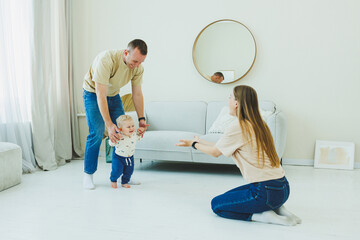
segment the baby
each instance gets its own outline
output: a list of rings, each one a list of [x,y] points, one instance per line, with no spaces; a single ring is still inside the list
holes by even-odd
[[[130,115],[122,115],[116,119],[118,128],[121,132],[123,138],[121,139],[115,144],[109,141],[109,146],[115,146],[115,154],[113,154],[111,176],[110,174],[111,185],[113,188],[117,188],[117,182],[118,178],[122,175],[121,181],[122,187],[130,188],[129,182],[132,174],[134,170],[134,154],[136,142],[140,140],[142,136],[137,132],[135,130],[134,122]],[[144,132],[144,128],[141,127],[137,130],[140,130],[140,132]]]

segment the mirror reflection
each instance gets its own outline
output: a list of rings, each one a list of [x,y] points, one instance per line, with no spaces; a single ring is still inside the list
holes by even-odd
[[[254,63],[256,56],[256,42],[251,32],[246,26],[239,22],[232,20],[225,19],[214,22],[205,27],[199,34],[196,39],[193,48],[193,60],[196,68],[201,75],[206,79],[214,83],[221,84],[231,83],[239,80],[245,76],[251,69]]]
[[[216,83],[220,83],[224,81],[224,76],[222,72],[217,72],[213,74],[210,79],[212,79],[210,80]]]

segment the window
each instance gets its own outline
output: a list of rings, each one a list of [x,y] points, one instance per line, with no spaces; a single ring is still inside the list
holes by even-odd
[[[24,0],[18,0],[14,1],[0,1],[0,123],[19,122],[27,122],[31,120],[31,57],[32,7],[32,1]]]

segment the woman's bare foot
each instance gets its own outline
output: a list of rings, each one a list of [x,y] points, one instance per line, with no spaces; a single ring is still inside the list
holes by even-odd
[[[126,188],[130,188],[131,186],[128,184],[122,184],[122,187]]]
[[[111,187],[116,189],[117,187],[117,182],[111,182]]]

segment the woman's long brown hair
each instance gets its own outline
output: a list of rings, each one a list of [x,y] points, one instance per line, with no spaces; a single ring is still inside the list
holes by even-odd
[[[276,152],[274,142],[269,128],[266,123],[262,118],[260,114],[259,109],[257,94],[255,90],[251,87],[244,85],[239,85],[241,86],[236,86],[233,90],[234,97],[238,104],[237,112],[236,112],[243,134],[244,140],[251,140],[253,132],[255,134],[256,144],[257,144],[258,162],[260,167],[260,152],[262,155],[262,166],[263,168],[265,163],[265,159],[264,152],[269,157],[272,167],[279,167],[280,163],[279,158]]]

